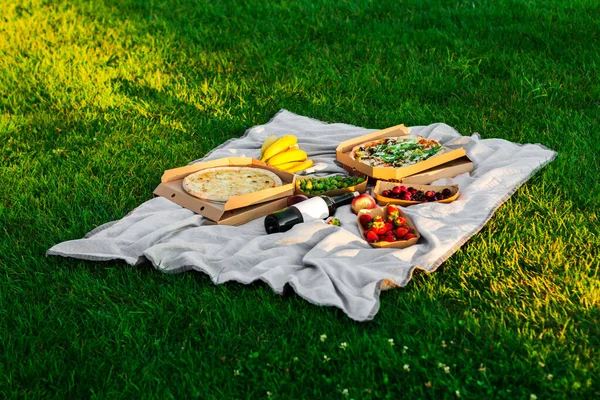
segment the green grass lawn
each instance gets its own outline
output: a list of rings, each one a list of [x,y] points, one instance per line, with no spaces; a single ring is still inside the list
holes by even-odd
[[[503,398],[508,399],[591,398],[600,396],[599,170],[600,166],[600,4],[596,1],[422,1],[259,1],[134,0],[4,1],[0,6],[0,398],[270,398],[287,399],[314,398]],[[446,122],[463,134],[543,144],[559,152],[558,158],[526,184],[495,215],[488,224],[433,275],[418,273],[406,288],[383,293],[380,313],[369,323],[355,323],[337,309],[314,306],[292,294],[281,298],[264,284],[215,286],[201,273],[165,275],[148,266],[131,267],[121,262],[96,263],[43,256],[57,242],[78,238],[100,224],[119,218],[150,197],[163,171],[189,162],[254,125],[265,123],[281,108],[322,120],[376,128]]]

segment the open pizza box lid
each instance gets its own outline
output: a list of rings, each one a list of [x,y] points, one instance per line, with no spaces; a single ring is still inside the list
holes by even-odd
[[[154,191],[155,195],[165,198],[181,206],[206,217],[219,224],[238,225],[286,207],[287,197],[293,195],[295,187],[295,175],[269,166],[259,160],[243,157],[230,157],[209,161],[197,163],[165,171],[162,177],[161,182]],[[230,197],[226,202],[215,202],[201,199],[187,193],[183,188],[182,182],[187,175],[204,169],[225,166],[253,167],[265,169],[274,173],[281,178],[283,184],[278,187],[261,190],[253,193]]]
[[[393,137],[409,135],[409,129],[402,124],[357,137],[340,143],[336,150],[336,157],[338,161],[345,165],[376,179],[391,180],[401,179],[441,165],[460,158],[466,156],[466,152],[463,148],[451,149],[445,147],[437,154],[425,160],[409,166],[395,168],[391,167],[372,167],[354,160],[350,155],[354,147],[363,143],[389,137]]]

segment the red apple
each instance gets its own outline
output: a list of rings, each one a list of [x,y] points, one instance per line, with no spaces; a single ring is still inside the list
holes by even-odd
[[[352,211],[356,214],[363,209],[372,209],[377,206],[376,201],[368,194],[364,193],[354,198],[351,205]]]

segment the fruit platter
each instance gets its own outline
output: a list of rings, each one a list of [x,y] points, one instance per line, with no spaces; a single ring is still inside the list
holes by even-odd
[[[403,206],[408,206],[427,202],[450,203],[457,199],[459,195],[459,185],[453,185],[447,186],[433,185],[405,184],[393,182],[382,181],[378,181],[373,191],[376,199],[380,205],[385,204],[395,204]]]
[[[323,178],[313,177],[301,178],[296,180],[296,187],[295,194],[310,197],[322,195],[331,196],[337,196],[349,192],[355,192],[364,193],[367,186],[367,181],[366,177],[358,175],[353,176],[341,175],[336,176],[322,177]]]
[[[402,249],[413,245],[418,242],[420,235],[414,224],[410,220],[402,211],[398,206],[390,204],[386,206],[360,210],[358,214],[358,226],[362,236],[372,247],[381,248],[397,248]]]

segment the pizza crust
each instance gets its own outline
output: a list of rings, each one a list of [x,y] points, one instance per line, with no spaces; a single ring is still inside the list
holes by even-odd
[[[217,167],[204,169],[186,176],[183,181],[182,185],[184,190],[189,194],[200,199],[219,202],[225,202],[231,197],[251,193],[270,188],[281,186],[283,183],[280,177],[271,171],[259,168],[227,166],[229,167]]]

